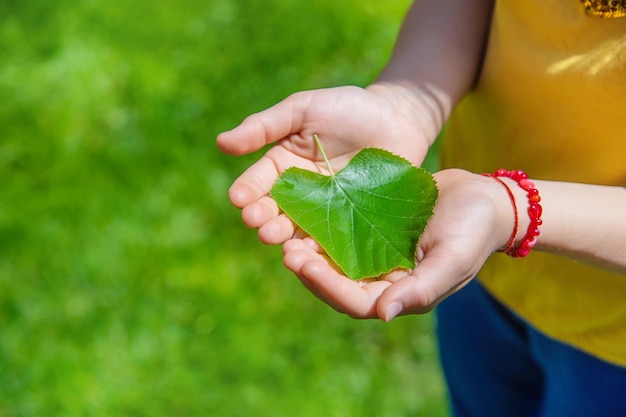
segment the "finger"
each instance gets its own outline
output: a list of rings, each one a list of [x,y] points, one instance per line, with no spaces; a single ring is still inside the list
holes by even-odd
[[[370,282],[354,281],[339,273],[328,264],[320,261],[311,261],[303,264],[301,271],[302,275],[310,281],[333,308],[354,318],[362,319],[371,318],[378,318],[377,307],[377,303],[379,298],[386,288],[391,284],[385,281],[374,281]]]
[[[282,146],[276,145],[269,150],[257,162],[252,165],[241,175],[234,182],[229,191],[229,197],[234,205],[241,208],[262,197],[268,195],[279,175],[287,169],[291,167],[295,166],[315,172],[319,172],[319,165],[305,157],[297,156]]]
[[[242,210],[242,219],[245,225],[252,228],[258,228],[279,215],[279,208],[275,201],[269,197],[261,197],[260,199],[245,206]]]
[[[261,242],[271,245],[283,243],[294,236],[295,227],[293,222],[285,215],[279,215],[266,223],[259,228],[258,235]]]
[[[314,283],[302,274],[302,268],[304,264],[313,260],[319,260],[325,262],[329,261],[327,257],[323,255],[323,251],[316,241],[309,237],[303,238],[296,238],[286,241],[283,245],[283,253],[284,255],[283,262],[286,267],[294,272],[304,286],[323,302],[330,305],[328,300],[317,288]]]
[[[301,274],[302,264],[311,260],[311,254],[306,250],[300,250],[296,248],[288,251],[288,255],[284,256],[284,265],[293,272],[305,287],[317,298],[323,302],[330,305],[327,299],[318,290],[312,282]],[[286,244],[293,243],[293,239],[284,243]]]
[[[285,242],[283,246],[283,255],[286,256],[296,252],[303,252],[307,257],[299,257],[291,259],[294,262],[288,262],[286,266],[294,272],[299,273],[304,262],[313,259],[321,259],[321,253],[318,249],[317,243],[312,238],[294,238]]]
[[[287,97],[286,99],[267,109],[247,117],[240,125],[229,131],[219,134],[217,138],[217,147],[225,153],[236,155],[243,155],[257,150],[268,144],[272,143],[291,134],[300,131],[302,124],[302,110],[308,101],[308,92],[300,92]]]
[[[271,188],[279,174],[277,167],[269,157],[264,156],[252,165],[238,178],[235,181],[229,190],[229,197],[232,203],[237,207],[242,208],[268,194]]]

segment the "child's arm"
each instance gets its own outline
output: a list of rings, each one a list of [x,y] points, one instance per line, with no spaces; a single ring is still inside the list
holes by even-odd
[[[452,109],[464,94],[470,89],[478,78],[488,33],[493,4],[493,0],[467,0],[463,1],[416,1],[405,18],[391,58],[374,85],[370,87],[385,86],[399,89],[404,88],[405,97],[418,96],[425,92],[437,111],[435,115],[441,123],[446,120]],[[412,95],[411,91],[420,92]]]
[[[607,186],[577,183],[535,180],[536,188],[540,191],[543,210],[541,232],[534,250],[538,250],[553,253],[626,274],[626,186]],[[516,195],[519,214],[519,229],[516,240],[519,244],[527,228],[529,219],[525,211],[528,205],[525,193],[513,183],[510,188]]]
[[[486,37],[492,0],[417,0],[408,13],[391,60],[376,83],[365,89],[354,87],[342,87],[296,93],[272,107],[249,117],[231,131],[220,134],[217,139],[218,146],[223,152],[239,155],[255,151],[268,144],[279,142],[235,181],[229,192],[232,203],[243,209],[242,218],[249,227],[259,227],[259,237],[264,243],[278,244],[292,237],[294,229],[290,221],[279,213],[277,206],[267,195],[278,175],[291,165],[323,172],[323,163],[315,149],[313,134],[318,134],[332,165],[337,169],[342,168],[363,147],[380,147],[403,156],[416,165],[420,164],[454,105],[471,86],[478,73],[483,46]]]

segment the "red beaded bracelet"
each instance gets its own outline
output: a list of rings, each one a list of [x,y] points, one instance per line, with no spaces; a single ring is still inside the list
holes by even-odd
[[[521,170],[508,171],[504,169],[500,169],[491,174],[482,174],[494,178],[504,185],[512,202],[515,213],[515,225],[512,235],[503,252],[512,257],[524,257],[528,255],[537,242],[537,238],[540,234],[539,228],[543,223],[541,219],[542,211],[542,207],[539,203],[541,199],[533,181],[530,180],[525,172]],[[527,192],[529,206],[527,211],[530,219],[530,222],[526,233],[520,245],[516,247],[513,246],[518,227],[517,207],[514,196],[507,185],[497,177],[507,177],[517,182],[520,187]]]

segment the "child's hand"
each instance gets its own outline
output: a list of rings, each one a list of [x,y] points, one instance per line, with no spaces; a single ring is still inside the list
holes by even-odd
[[[428,224],[419,244],[416,267],[413,271],[400,270],[390,273],[378,280],[353,281],[337,271],[325,256],[319,246],[310,238],[306,237],[289,240],[284,246],[284,262],[311,292],[334,309],[356,318],[378,318],[388,321],[397,315],[428,312],[446,297],[457,291],[474,277],[491,254],[506,243],[513,227],[514,217],[508,197],[501,185],[489,178],[459,170],[444,170],[435,175],[440,191],[434,215]]]
[[[250,227],[259,227],[259,239],[266,244],[278,244],[290,239],[294,233],[294,227],[290,220],[280,213],[276,204],[268,194],[278,175],[291,166],[296,166],[318,172],[325,171],[322,159],[313,139],[314,134],[318,135],[333,168],[338,171],[361,149],[367,147],[380,147],[402,156],[417,166],[422,163],[429,146],[434,140],[440,128],[443,117],[436,101],[427,92],[409,91],[407,87],[378,84],[364,89],[356,87],[341,87],[296,93],[271,108],[250,116],[234,129],[219,135],[217,139],[218,147],[226,153],[240,155],[255,151],[268,144],[278,141],[277,145],[268,150],[266,154],[235,181],[229,192],[230,199],[235,206],[243,209],[242,216],[244,223]]]

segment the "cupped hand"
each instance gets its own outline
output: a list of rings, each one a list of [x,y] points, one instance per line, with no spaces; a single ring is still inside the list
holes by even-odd
[[[374,280],[353,281],[342,274],[324,254],[322,249],[310,238],[306,237],[292,239],[283,244],[284,264],[295,273],[306,287],[316,296],[334,309],[355,318],[378,318],[388,321],[399,315],[429,312],[441,301],[467,284],[477,273],[490,255],[506,243],[513,227],[514,217],[505,189],[492,179],[460,170],[445,170],[435,174],[440,192],[434,215],[428,224],[419,243],[416,266],[412,271],[398,270]]]
[[[335,171],[343,168],[357,152],[366,147],[379,147],[400,155],[417,165],[421,163],[441,126],[442,118],[428,93],[422,93],[399,86],[373,85],[366,89],[350,86],[300,92],[294,94],[270,108],[247,117],[238,127],[217,136],[217,145],[225,153],[240,155],[255,151],[271,143],[278,142],[234,182],[229,191],[231,202],[242,210],[242,219],[247,226],[259,228],[259,239],[266,244],[278,244],[290,239],[294,233],[294,226],[288,218],[281,214],[275,202],[268,195],[277,177],[288,168],[294,166],[322,173],[326,172],[325,165],[313,139],[315,133],[319,137],[331,165]]]

